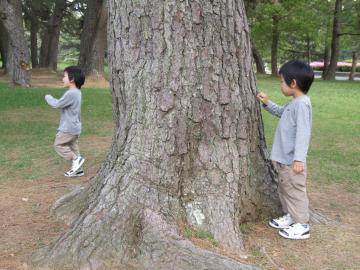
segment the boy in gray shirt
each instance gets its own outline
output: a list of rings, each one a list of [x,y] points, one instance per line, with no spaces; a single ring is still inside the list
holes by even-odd
[[[80,90],[85,81],[85,77],[81,69],[76,66],[70,66],[64,69],[63,85],[68,89],[60,99],[55,99],[50,95],[46,95],[45,98],[46,102],[53,108],[60,108],[62,109],[58,131],[55,138],[54,147],[57,153],[66,160],[72,160],[72,168],[63,174],[67,177],[82,176],[84,173],[82,166],[85,160],[80,155],[78,143],[78,139],[81,132],[81,109],[82,95]]]
[[[290,239],[308,239],[310,235],[308,200],[306,189],[306,158],[309,146],[311,134],[312,116],[312,110],[310,98],[306,95],[314,79],[314,73],[311,67],[307,64],[300,61],[294,60],[288,62],[281,67],[279,72],[281,76],[281,91],[286,96],[292,96],[293,100],[285,106],[279,106],[268,99],[267,95],[263,93],[259,93],[257,97],[263,104],[264,109],[276,116],[280,118],[275,134],[270,158],[273,162],[278,172],[279,179],[278,188],[279,196],[285,215],[276,219],[272,219],[269,223],[270,226],[279,229],[279,234],[284,237]]]

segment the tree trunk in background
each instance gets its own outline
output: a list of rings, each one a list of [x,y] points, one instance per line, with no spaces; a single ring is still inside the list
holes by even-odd
[[[273,76],[278,76],[278,46],[280,38],[279,23],[279,18],[277,14],[274,14],[272,18],[273,24],[272,33],[272,37],[271,56],[271,72]]]
[[[8,39],[7,34],[4,27],[3,26],[1,20],[0,21],[0,57],[1,55],[2,64],[1,69],[6,69],[7,55]]]
[[[358,56],[356,51],[353,51],[352,60],[352,66],[351,71],[349,75],[349,80],[354,80],[356,74],[356,70],[357,66]]]
[[[55,206],[56,213],[71,225],[67,233],[63,234],[55,243],[34,254],[33,261],[36,265],[56,269],[197,269],[255,269],[227,257],[204,250],[194,245],[180,234],[178,228],[180,224],[211,233],[220,244],[235,250],[243,248],[244,243],[239,228],[240,223],[261,218],[280,209],[273,169],[267,153],[259,103],[256,99],[256,85],[252,65],[250,40],[243,2],[238,0],[166,1],[158,0],[133,2],[130,6],[126,0],[109,0],[109,52],[114,121],[115,125],[111,150],[102,167],[86,188],[74,192],[64,197]]]
[[[306,57],[307,55],[307,61],[309,65],[311,61],[311,45],[310,41],[311,43],[310,37],[308,34],[306,39],[307,49],[307,53]]]
[[[325,70],[326,70],[329,64],[330,54],[330,47],[326,44],[325,43],[324,54],[324,64],[323,71]],[[322,77],[324,76],[324,72],[323,72],[323,76]]]
[[[30,86],[30,75],[29,71],[30,62],[29,64],[30,57],[28,49],[26,43],[24,33],[22,14],[22,8],[20,0],[0,0],[0,18],[7,34],[8,39],[8,43],[6,59],[6,70],[11,77],[14,84],[20,85],[26,87]]]
[[[39,23],[37,18],[33,16],[31,16],[30,21],[31,25],[30,34],[30,38],[31,44],[30,48],[31,52],[31,56],[32,68],[35,68],[39,66],[38,55],[38,40],[37,36],[39,31]]]
[[[265,67],[262,57],[260,53],[257,49],[254,43],[254,42],[251,41],[252,55],[254,59],[256,65],[257,73],[260,74],[266,74]]]
[[[84,71],[86,76],[90,77],[95,80],[104,79],[104,63],[106,44],[106,32],[107,12],[106,1],[102,0],[87,0],[87,9],[85,13],[84,24],[83,31],[81,37],[80,50],[79,65]]]
[[[257,73],[261,74],[265,74],[265,68],[262,57],[260,53],[256,47],[255,42],[254,43],[252,39],[251,42],[252,54],[256,65],[257,71]],[[257,2],[256,0],[245,0],[244,2],[247,16],[249,25],[251,29],[251,23],[254,19],[255,17],[255,13]]]
[[[342,0],[336,0],[335,7],[333,23],[332,39],[331,46],[331,54],[330,63],[324,71],[323,74],[323,79],[326,80],[334,80],[337,67],[337,65],[340,49],[340,17],[342,5]]]
[[[50,18],[47,26],[43,34],[41,47],[40,52],[40,67],[44,67],[54,71],[56,71],[57,67],[57,62],[59,42],[60,32],[62,19],[64,15],[66,8],[66,0],[56,0],[54,9]]]

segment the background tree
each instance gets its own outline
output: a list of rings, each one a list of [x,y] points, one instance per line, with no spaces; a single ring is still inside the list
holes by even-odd
[[[39,66],[47,68],[51,70],[56,71],[57,67],[57,63],[59,43],[60,29],[64,14],[67,7],[67,0],[57,0],[51,5],[50,12],[49,11],[50,16],[46,26],[43,32],[42,37],[41,45]]]
[[[262,58],[262,56],[260,52],[257,48],[255,43],[251,38],[251,42],[252,54],[256,65],[257,73],[260,74],[266,74],[264,62]],[[259,1],[260,3],[260,0],[245,0],[244,2],[249,25],[251,31],[252,25],[256,19],[255,14],[256,16],[256,6]]]
[[[106,29],[107,15],[106,0],[87,0],[87,7],[84,18],[83,30],[81,35],[80,52],[79,63],[80,67],[84,70],[86,76],[96,80],[104,79],[104,64],[106,45],[106,39],[107,33]]]
[[[6,33],[2,35],[7,43],[3,48],[6,48],[2,51],[7,55],[5,56],[6,62],[6,71],[12,79],[13,83],[26,87],[30,86],[30,74],[28,70],[30,66],[30,57],[28,49],[26,45],[24,34],[21,0],[0,0],[0,18],[2,26]]]
[[[280,210],[272,166],[267,158],[259,104],[256,100],[256,88],[251,59],[249,34],[243,2],[235,0],[223,1],[138,1],[131,4],[124,0],[109,0],[109,53],[114,119],[115,125],[111,150],[101,169],[85,189],[73,192],[58,202],[55,209],[71,225],[68,231],[54,243],[36,254],[33,260],[39,265],[62,269],[66,268],[117,269],[252,269],[233,260],[198,248],[179,234],[178,229],[179,224],[210,232],[218,243],[234,249],[243,248],[243,241],[238,224]]]
[[[348,1],[344,3],[342,12],[343,16],[341,18],[342,26],[342,30],[340,35],[341,37],[341,42],[340,46],[346,53],[347,57],[351,59],[352,63],[349,75],[349,80],[354,80],[356,72],[358,59],[358,54],[360,50],[360,2],[356,1]]]
[[[83,30],[84,24],[84,16],[86,9],[86,1],[77,1],[68,6],[67,10],[62,22],[61,32],[59,45],[59,53],[58,57],[62,63],[64,63],[67,65],[77,65],[79,60],[80,52],[80,37]]]
[[[335,78],[335,73],[337,68],[337,64],[339,56],[340,48],[340,33],[341,29],[340,24],[340,20],[342,5],[342,0],[336,0],[335,3],[333,22],[332,35],[331,48],[331,52],[330,63],[323,72],[323,79],[326,80],[334,80]]]
[[[41,29],[42,31],[48,21],[51,10],[52,1],[46,0],[24,0],[23,3],[24,18],[26,30],[30,35],[30,48],[32,68],[37,68],[39,65],[39,56],[38,51],[39,47],[38,40],[38,36]]]
[[[6,69],[6,65],[7,47],[9,45],[8,42],[8,38],[7,33],[3,25],[2,26],[2,22],[0,19],[0,55],[2,63],[1,69]]]

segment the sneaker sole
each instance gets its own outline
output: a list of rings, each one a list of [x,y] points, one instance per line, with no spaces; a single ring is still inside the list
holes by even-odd
[[[82,172],[82,173],[70,175],[65,173],[64,174],[65,177],[79,177],[84,176],[84,172]]]
[[[279,230],[279,235],[287,239],[296,240],[304,240],[310,238],[310,233],[304,235],[293,237],[287,236],[289,235],[284,234],[280,231]]]

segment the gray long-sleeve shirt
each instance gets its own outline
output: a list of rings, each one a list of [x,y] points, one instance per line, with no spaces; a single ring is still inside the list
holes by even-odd
[[[76,88],[73,88],[66,91],[63,96],[59,99],[55,99],[50,95],[46,95],[45,98],[46,102],[53,108],[61,108],[62,110],[58,130],[65,133],[69,133],[73,135],[79,135],[81,132],[81,105],[82,95],[80,90]]]
[[[311,137],[312,115],[312,108],[310,98],[306,95],[305,95],[294,98],[291,102],[284,106],[279,106],[271,101],[264,107],[267,111],[280,118],[275,134],[270,159],[279,162],[286,165],[291,165],[296,160],[306,163],[306,159]]]

